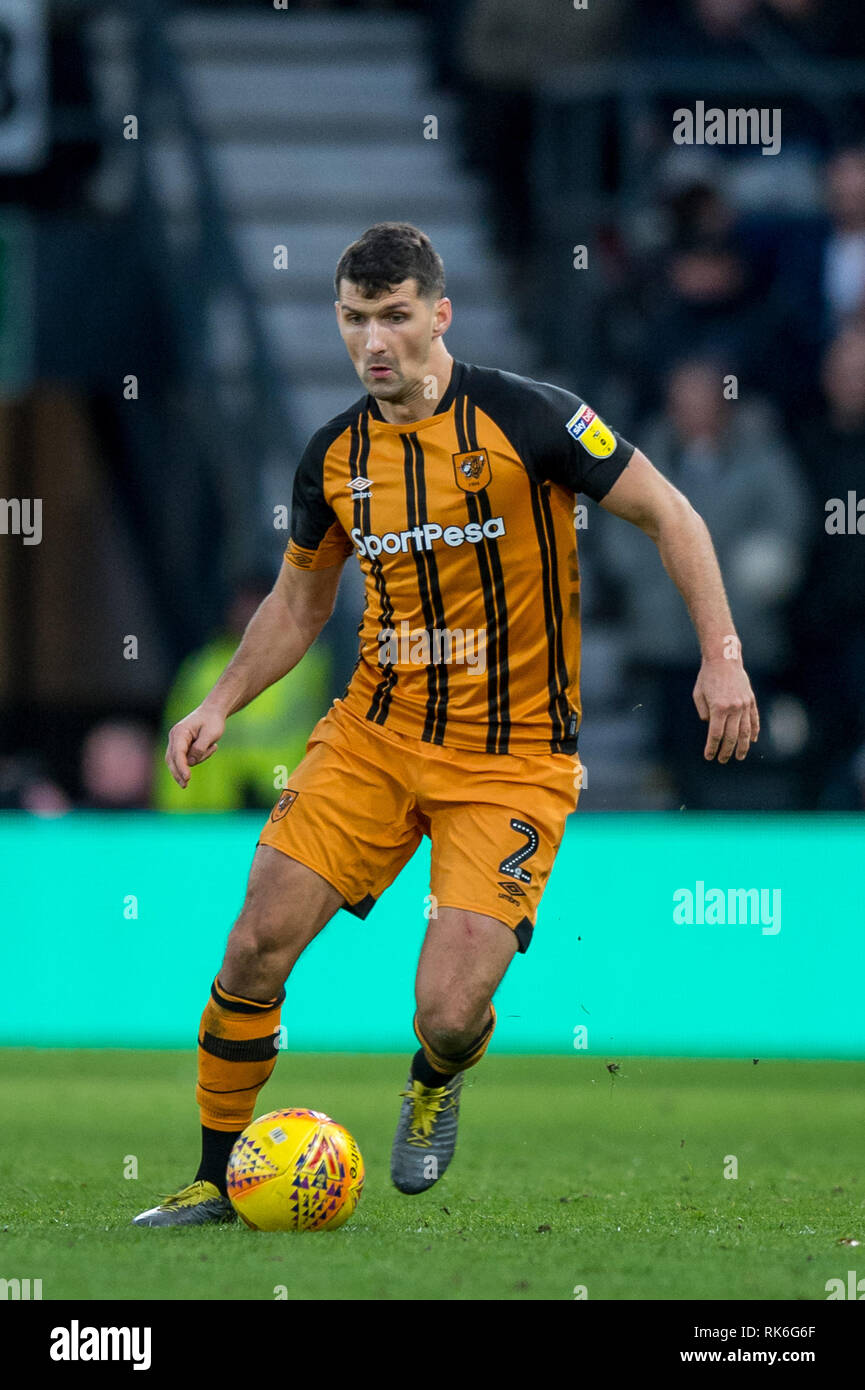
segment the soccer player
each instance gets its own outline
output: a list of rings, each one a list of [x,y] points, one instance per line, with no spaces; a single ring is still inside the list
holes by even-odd
[[[391,1178],[401,1192],[418,1194],[442,1176],[454,1152],[462,1080],[487,1050],[497,1020],[492,998],[514,954],[528,950],[541,897],[579,791],[579,581],[573,499],[581,492],[651,536],[691,615],[703,654],[693,698],[708,727],[704,758],[744,759],[760,724],[708,529],[684,497],[578,397],[556,386],[452,359],[443,340],[452,318],[441,261],[425,234],[407,223],[373,225],[342,254],[335,273],[337,325],[365,393],[313,435],[296,470],[290,538],[275,586],[251,619],[236,653],[206,699],[171,729],[165,760],[180,787],[217,748],[228,718],[297,665],[332,613],[342,566],[356,552],[367,586],[358,660],[345,694],[322,716],[259,837],[244,901],[200,1022],[197,1095],[202,1123],[202,1159],[194,1182],[134,1219],[140,1225],[202,1224],[234,1218],[226,1192],[227,1159],[274,1067],[285,981],[302,952],[341,906],[363,920],[427,835],[431,841],[431,914],[417,969],[414,1029],[420,1045],[411,1062],[392,1151]]]

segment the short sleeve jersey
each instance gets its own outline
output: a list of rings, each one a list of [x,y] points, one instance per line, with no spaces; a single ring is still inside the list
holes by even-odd
[[[346,707],[375,724],[436,744],[495,753],[575,752],[581,713],[579,693],[580,631],[576,507],[577,493],[600,502],[627,466],[635,447],[609,428],[581,398],[563,389],[506,372],[454,361],[450,382],[433,415],[404,425],[386,422],[373,396],[366,395],[314,434],[297,466],[286,563],[310,570],[337,565],[355,551],[364,574],[366,599],[357,664],[345,695]]]

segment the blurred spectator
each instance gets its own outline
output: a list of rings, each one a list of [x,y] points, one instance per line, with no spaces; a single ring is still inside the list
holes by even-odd
[[[837,326],[848,317],[865,309],[865,147],[840,152],[830,163],[826,172],[826,201],[831,222],[822,251],[822,286],[828,317],[832,326]]]
[[[710,40],[724,40],[738,36],[742,33],[745,22],[758,7],[759,0],[691,0],[690,7],[697,25]]]
[[[760,403],[723,399],[723,370],[716,361],[694,358],[678,364],[669,375],[665,411],[639,432],[641,447],[653,462],[685,495],[707,523],[717,551],[745,661],[759,700],[772,688],[788,659],[785,608],[800,575],[807,500],[797,467],[778,432],[769,409]],[[605,529],[606,564],[622,586],[627,646],[637,673],[649,679],[658,723],[659,752],[673,770],[681,800],[692,806],[700,806],[703,795],[700,760],[682,729],[699,728],[691,696],[699,663],[699,648],[684,604],[658,560],[651,542],[635,528]]]
[[[812,477],[822,491],[832,477],[843,479],[845,485],[862,488],[865,453],[865,318],[850,322],[836,337],[826,352],[820,377],[824,401],[824,408],[808,412],[802,436],[807,449]]]
[[[826,811],[865,811],[865,743],[852,756],[842,761],[838,767],[832,770],[826,784],[821,791],[817,803],[818,809]]]
[[[521,0],[475,0],[469,7],[463,37],[463,59],[466,71],[480,82],[492,88],[529,91],[551,72],[578,64],[613,58],[627,47],[629,22],[632,11],[631,0],[608,0],[602,5],[589,4],[583,9],[561,4],[559,0],[534,0],[530,7]]]
[[[495,245],[505,255],[521,257],[542,229],[536,225],[530,169],[536,118],[535,90],[543,78],[558,70],[612,60],[628,49],[633,0],[608,0],[582,9],[554,0],[475,0],[469,5],[460,37],[460,66],[464,79],[461,138],[469,164],[482,169],[489,182]]]
[[[860,57],[865,55],[865,29],[860,8],[848,0],[764,0],[764,12],[774,31],[799,45],[804,53],[826,57]]]
[[[703,242],[720,243],[730,234],[736,221],[736,212],[717,185],[708,177],[696,176],[682,180],[670,180],[664,201],[669,239],[673,245],[682,246]]]
[[[865,309],[865,146],[841,150],[829,161],[825,173],[825,216],[776,223],[775,231],[778,245],[776,278],[773,295],[788,317],[795,339],[791,346],[798,357],[800,375],[814,378],[820,354],[834,332],[849,318]]]
[[[639,7],[638,30],[643,50],[674,54],[678,57],[724,57],[733,59],[751,57],[762,51],[761,39],[767,37],[774,41],[775,51],[779,42],[785,42],[787,53],[798,50],[804,57],[859,56],[865,49],[865,33],[858,8],[847,0],[653,0]]]
[[[755,10],[760,0],[654,0],[653,4],[639,5],[635,19],[640,52],[653,56],[661,55],[688,58],[726,57],[732,59],[750,56],[743,36],[744,26]]]
[[[269,580],[250,576],[240,584],[225,616],[225,630],[184,660],[166,703],[163,732],[158,751],[154,806],[165,811],[214,811],[270,807],[279,795],[278,771],[284,767],[289,773],[303,757],[309,734],[330,703],[331,656],[320,638],[288,675],[264,691],[250,704],[230,717],[217,752],[204,763],[195,767],[186,790],[178,787],[163,761],[169,729],[203,701],[232,657],[252,615],[271,587]]]
[[[13,810],[26,811],[45,817],[59,816],[72,809],[72,804],[66,793],[48,774],[41,758],[27,753],[0,758],[0,810]]]
[[[659,272],[646,262],[632,267],[631,282],[612,309],[612,333],[620,320],[630,324],[630,331],[620,335],[631,351],[624,368],[638,391],[637,408],[647,410],[658,385],[658,374],[685,349],[721,357],[749,389],[771,398],[797,434],[802,424],[802,400],[811,397],[821,353],[838,326],[865,309],[865,146],[838,152],[827,165],[825,176],[826,215],[802,218],[768,212],[741,218],[710,177],[697,175],[658,193],[666,249]]]
[[[767,394],[774,382],[776,333],[772,314],[757,292],[748,260],[734,236],[719,226],[717,231],[701,231],[700,220],[720,222],[720,200],[714,203],[707,199],[697,206],[696,225],[682,233],[663,258],[660,279],[649,273],[642,278],[646,302],[634,348],[631,376],[639,391],[636,409],[640,414],[654,408],[664,375],[684,353],[717,359],[724,373],[736,373],[747,392]]]
[[[152,733],[144,724],[122,720],[105,720],[94,727],[85,738],[81,757],[82,807],[86,809],[109,810],[141,810],[149,808],[152,778]]]
[[[802,432],[802,450],[809,474],[812,497],[808,533],[810,560],[797,625],[797,647],[804,691],[820,734],[818,750],[830,776],[838,761],[847,759],[865,736],[865,514],[859,514],[855,505],[865,497],[865,323],[853,322],[843,329],[827,350],[822,369],[823,407],[811,402],[808,425]],[[843,530],[827,531],[829,499],[839,499],[847,521]],[[850,493],[853,497],[852,531],[850,525]]]

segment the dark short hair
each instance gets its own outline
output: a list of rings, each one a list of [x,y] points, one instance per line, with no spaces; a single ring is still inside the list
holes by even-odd
[[[342,253],[335,271],[334,284],[337,299],[340,292],[340,282],[345,279],[359,287],[365,296],[372,298],[391,291],[404,280],[412,278],[416,281],[419,296],[435,300],[443,296],[445,283],[444,266],[426,234],[411,224],[400,222],[383,222],[370,227]]]

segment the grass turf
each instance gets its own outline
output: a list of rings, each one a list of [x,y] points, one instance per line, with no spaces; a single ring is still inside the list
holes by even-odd
[[[283,1287],[289,1299],[571,1300],[580,1285],[591,1299],[727,1299],[826,1300],[825,1282],[865,1263],[865,1255],[841,1242],[865,1239],[865,1180],[860,1173],[864,1063],[623,1059],[615,1076],[599,1057],[489,1057],[466,1078],[457,1157],[440,1182],[421,1197],[402,1197],[389,1183],[389,1150],[407,1064],[402,1056],[282,1055],[256,1111],[300,1104],[327,1111],[354,1132],[366,1161],[367,1183],[356,1215],[338,1232],[302,1236],[252,1233],[240,1226],[165,1231],[130,1228],[130,1216],[193,1178],[198,1156],[193,1054],[166,1052],[0,1050],[0,1107],[5,1131],[0,1160],[0,1278],[42,1278],[44,1299],[273,1299]],[[723,1177],[730,1155],[738,1161],[738,1179]],[[136,1158],[138,1179],[123,1177]]]

